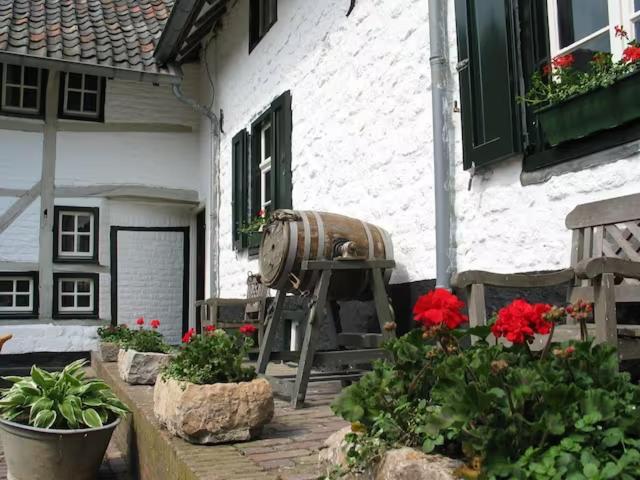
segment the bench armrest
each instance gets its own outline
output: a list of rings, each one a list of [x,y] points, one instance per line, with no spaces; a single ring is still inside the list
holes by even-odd
[[[615,257],[596,257],[594,258],[586,259],[578,263],[575,268],[576,275],[580,278],[592,279],[603,274],[609,273],[619,275],[626,278],[640,279],[640,262],[635,262]]]
[[[460,288],[464,288],[474,284],[480,284],[499,287],[511,287],[515,288],[538,287],[554,286],[569,282],[574,279],[574,272],[572,268],[546,273],[516,273],[504,274],[479,270],[470,270],[454,274],[452,281],[453,286]]]

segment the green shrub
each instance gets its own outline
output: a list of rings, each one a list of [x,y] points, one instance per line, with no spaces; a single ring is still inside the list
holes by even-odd
[[[98,328],[97,332],[99,337],[101,341],[106,342],[118,343],[119,344],[131,338],[132,331],[125,325],[120,325],[114,326],[110,325],[110,326]]]
[[[130,410],[115,395],[107,384],[99,379],[85,379],[85,360],[78,360],[68,365],[60,372],[49,373],[33,365],[29,377],[3,377],[3,379],[14,384],[10,388],[3,390],[0,396],[0,418],[40,428],[66,429],[97,428],[127,414]]]
[[[457,473],[466,478],[504,479],[631,479],[640,477],[640,387],[631,383],[628,374],[619,372],[616,350],[608,345],[594,345],[589,341],[578,341],[555,344],[550,342],[542,353],[531,352],[527,346],[532,334],[524,337],[527,341],[510,346],[486,343],[489,328],[453,331],[441,326],[412,332],[385,345],[391,360],[377,362],[372,371],[355,384],[347,388],[333,404],[333,411],[352,422],[354,433],[347,436],[349,442],[348,457],[350,469],[358,471],[377,460],[385,449],[405,445],[462,459],[468,464]],[[498,333],[502,327],[511,335],[525,331],[528,325],[523,316],[512,310],[499,318],[492,330]],[[550,310],[544,306],[545,313],[536,320],[540,329],[547,329],[546,319],[563,316],[559,309]],[[473,333],[480,338],[472,347],[460,349],[462,338]]]
[[[246,367],[242,364],[254,342],[248,337],[254,332],[246,326],[242,330],[245,335],[229,334],[222,330],[216,330],[210,326],[204,335],[196,335],[192,328],[183,338],[184,343],[176,357],[172,358],[170,363],[163,372],[163,376],[182,381],[186,381],[197,384],[206,384],[240,382],[251,381],[257,376],[253,367]]]
[[[120,342],[122,348],[126,350],[133,350],[144,353],[168,353],[172,348],[164,341],[163,337],[157,330],[160,325],[160,321],[156,319],[150,321],[151,329],[144,329],[145,320],[141,317],[135,321],[139,328],[131,331],[129,336]]]

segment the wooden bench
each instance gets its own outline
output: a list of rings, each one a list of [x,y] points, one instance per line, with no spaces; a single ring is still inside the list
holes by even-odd
[[[454,275],[452,282],[454,286],[466,290],[471,325],[485,325],[487,320],[485,297],[485,286],[516,288],[547,287],[568,283],[568,301],[573,302],[580,299],[594,303],[594,325],[589,328],[595,333],[596,342],[605,342],[618,346],[621,359],[640,358],[640,325],[618,325],[616,315],[616,303],[640,301],[640,193],[579,205],[566,216],[565,226],[572,231],[571,258],[570,267],[560,271],[537,274],[516,273],[512,274],[503,274],[477,270],[465,271]],[[577,326],[569,324],[559,330],[560,337],[567,338],[567,332],[576,334]]]

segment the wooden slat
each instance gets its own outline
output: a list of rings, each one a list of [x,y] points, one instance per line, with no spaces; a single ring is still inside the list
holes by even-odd
[[[593,257],[599,257],[603,255],[604,231],[604,226],[598,226],[594,227],[593,242]]]
[[[617,335],[616,302],[614,290],[614,275],[610,273],[605,273],[597,282],[594,289],[594,316],[596,327],[596,341],[599,343],[606,343],[617,346]]]
[[[574,277],[573,269],[567,269],[545,273],[515,273],[503,274],[478,270],[472,270],[458,273],[453,276],[452,283],[455,287],[464,288],[473,284],[481,284],[493,286],[519,288],[553,286],[558,285],[572,281]]]
[[[571,251],[571,267],[575,266],[577,263],[583,259],[584,229],[575,229],[572,234]]]
[[[565,221],[567,228],[572,229],[601,225],[606,225],[620,223],[634,220],[638,220],[640,209],[640,194],[634,194],[595,202],[579,205],[568,214]]]
[[[616,225],[606,225],[606,230],[613,239],[617,244],[620,249],[624,252],[628,259],[636,262],[640,261],[640,254],[638,254],[630,243],[623,237],[622,233]]]
[[[627,278],[640,279],[640,262],[635,262],[615,257],[600,257],[582,261],[576,266],[575,271],[580,278],[594,278],[600,275],[608,273],[617,274]]]

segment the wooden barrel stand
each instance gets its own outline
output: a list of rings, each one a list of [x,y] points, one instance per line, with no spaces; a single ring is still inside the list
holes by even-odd
[[[277,394],[290,398],[293,408],[299,408],[304,404],[308,383],[340,380],[344,383],[360,378],[365,371],[356,367],[370,364],[372,360],[383,358],[387,353],[379,347],[381,341],[394,335],[384,329],[385,323],[393,321],[394,317],[385,286],[385,278],[395,266],[392,256],[390,239],[383,230],[369,224],[337,215],[314,212],[294,212],[286,211],[278,218],[278,211],[273,216],[277,219],[266,228],[261,245],[260,260],[262,280],[267,285],[278,290],[265,319],[266,328],[257,363],[258,374],[265,375],[269,361],[298,361],[297,374],[288,376],[267,376]],[[272,352],[274,340],[281,322],[284,302],[288,292],[299,293],[302,289],[310,299],[303,342],[299,352]],[[335,300],[358,299],[373,298],[381,333],[342,333]],[[317,351],[316,347],[322,321],[327,313],[333,317],[339,345],[353,348],[328,351]],[[328,367],[338,372],[312,373],[312,367]],[[316,219],[315,228],[304,222],[304,217]],[[298,236],[297,223],[302,224],[303,236]],[[324,218],[332,220],[333,224],[325,225],[321,223]]]

